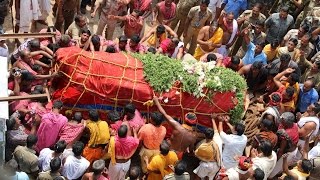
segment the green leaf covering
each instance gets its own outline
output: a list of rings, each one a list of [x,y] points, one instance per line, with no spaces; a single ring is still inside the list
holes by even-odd
[[[244,110],[244,93],[246,92],[247,86],[245,79],[236,72],[230,69],[221,67],[215,67],[205,72],[204,87],[208,88],[209,92],[205,95],[202,92],[202,87],[199,88],[199,74],[195,73],[191,74],[185,70],[182,61],[170,58],[170,57],[158,54],[152,54],[148,53],[143,55],[139,54],[131,54],[136,58],[140,60],[143,64],[144,70],[144,74],[146,81],[148,81],[153,89],[157,92],[163,92],[172,88],[172,87],[176,81],[180,81],[182,83],[182,87],[183,91],[192,94],[195,98],[199,98],[202,96],[206,96],[207,101],[212,99],[213,92],[226,92],[231,91],[236,93],[236,97],[238,101],[237,105],[230,112],[231,116],[231,120],[233,123],[242,119],[243,114]],[[194,61],[190,61],[191,63]]]

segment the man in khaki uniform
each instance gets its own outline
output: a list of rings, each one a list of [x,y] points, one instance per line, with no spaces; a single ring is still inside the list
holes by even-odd
[[[38,157],[34,154],[36,154],[36,151],[34,149],[36,144],[38,140],[37,136],[32,134],[27,137],[27,146],[19,146],[14,150],[13,154],[15,159],[19,165],[20,170],[28,174],[29,177],[37,177],[39,169],[38,164]]]
[[[79,0],[67,0],[69,1],[61,0],[56,0],[57,8],[56,20],[55,24],[55,28],[61,32],[62,32],[62,26],[64,23],[64,32],[66,31],[68,27],[72,24],[76,13],[80,14],[80,4]]]
[[[183,34],[184,40],[183,38],[184,43],[184,47],[187,47],[187,44],[190,43],[190,45],[188,53],[193,54],[194,54],[195,49],[197,44],[197,39],[200,29],[205,26],[210,24],[211,18],[212,20],[212,15],[211,11],[207,8],[210,2],[209,0],[201,0],[201,2],[200,6],[198,6],[191,8],[188,14],[188,15],[185,26],[186,27]]]
[[[176,15],[175,19],[171,22],[171,29],[175,30],[175,29],[179,22],[177,33],[179,39],[181,35],[182,35],[184,31],[184,27],[187,17],[188,13],[192,7],[198,5],[199,0],[179,0],[178,5],[177,3]]]
[[[298,28],[301,24],[302,21],[307,17],[311,17],[313,16],[313,12],[320,9],[320,1],[318,0],[303,0],[304,9],[303,10],[298,16],[296,20],[295,27]]]

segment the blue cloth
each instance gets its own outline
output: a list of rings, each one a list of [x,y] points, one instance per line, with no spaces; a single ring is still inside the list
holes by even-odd
[[[234,14],[234,18],[237,19],[239,15],[241,10],[243,10],[243,11],[247,9],[247,0],[223,0],[222,4],[226,4],[225,8],[224,9],[225,12],[228,13],[232,12]]]
[[[267,64],[267,57],[265,53],[263,52],[262,52],[259,54],[255,56],[255,49],[256,47],[251,41],[249,45],[248,44],[248,49],[245,55],[242,60],[244,65],[252,64],[257,61],[260,61],[264,63],[262,64]]]
[[[300,88],[298,104],[298,110],[301,112],[306,112],[308,106],[317,102],[319,97],[318,92],[313,88],[307,92],[303,92],[303,84],[300,84]]]

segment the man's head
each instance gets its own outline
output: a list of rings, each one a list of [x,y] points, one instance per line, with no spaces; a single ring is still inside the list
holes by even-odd
[[[200,9],[202,12],[206,11],[208,6],[210,2],[210,0],[201,0],[200,5]]]
[[[309,45],[311,37],[309,34],[305,34],[305,36],[304,34],[300,40],[300,45],[303,47],[307,47]]]
[[[255,50],[255,54],[259,54],[262,53],[263,49],[265,45],[265,43],[263,42],[257,42],[256,45]]]
[[[292,127],[295,122],[295,115],[293,113],[289,112],[284,112],[280,117],[280,122],[286,130],[286,128],[288,128]]]
[[[127,136],[128,128],[126,125],[121,125],[119,129],[118,130],[118,136],[121,138],[125,138]]]
[[[57,142],[54,146],[54,152],[59,154],[64,152],[64,151],[67,146],[67,144],[65,140],[61,140]]]
[[[134,9],[132,13],[130,14],[136,18],[139,18],[141,14],[141,11],[137,9]]]
[[[91,41],[93,45],[95,51],[99,51],[100,49],[100,47],[101,43],[100,45],[101,40],[100,42],[100,37],[98,35],[94,35],[91,37]]]
[[[207,58],[207,62],[216,61],[217,61],[217,57],[214,53],[210,53],[208,54],[206,60]]]
[[[239,122],[235,124],[235,129],[236,133],[238,136],[242,136],[245,130],[245,126],[241,123]]]
[[[26,143],[27,147],[31,149],[34,149],[36,144],[38,140],[37,136],[32,134],[28,135]]]
[[[263,7],[261,3],[256,3],[252,9],[252,16],[255,17],[259,17],[260,11],[261,13],[262,7]]]
[[[88,41],[88,40],[91,35],[91,34],[90,30],[86,28],[82,28],[81,31],[80,37],[82,42],[84,42]]]
[[[75,18],[75,21],[76,25],[80,27],[80,28],[84,28],[82,27],[86,26],[86,20],[85,16],[81,15],[82,14],[77,14]]]
[[[72,148],[72,152],[73,152],[75,157],[78,157],[82,155],[84,148],[84,144],[82,142],[78,141],[77,141],[73,144]]]
[[[63,102],[59,100],[55,100],[57,101],[54,101],[53,105],[53,109],[60,110],[61,110],[63,106]]]
[[[272,131],[274,126],[274,122],[267,119],[263,119],[261,122],[260,126],[262,131]]]
[[[288,15],[289,10],[288,6],[284,6],[280,8],[280,10],[279,15],[281,19],[286,19]]]
[[[320,104],[319,103],[315,103],[313,104],[312,104],[307,107],[307,111],[310,117],[311,116],[318,116],[319,117],[320,108]]]
[[[115,53],[116,51],[116,49],[114,45],[109,45],[108,47],[107,45],[106,52],[111,53]]]
[[[178,45],[179,43],[179,39],[177,38],[171,38],[173,39],[169,39],[171,40],[168,46],[168,49],[173,50],[171,49],[175,49]]]
[[[185,116],[185,124],[190,125],[188,126],[192,126],[196,124],[197,122],[197,117],[195,113],[189,112],[190,113],[186,113]]]
[[[213,129],[209,128],[207,128],[204,132],[205,138],[208,139],[212,139],[214,135],[214,133]]]
[[[256,61],[252,64],[251,69],[254,74],[259,73],[259,72],[263,66],[263,63],[260,61]]]
[[[229,68],[233,70],[237,71],[240,63],[240,58],[236,56],[232,56],[231,59],[230,63],[231,61]]]
[[[32,59],[31,52],[28,50],[23,50],[21,51],[20,52],[20,58],[25,62],[28,64],[30,64]]]
[[[91,121],[93,121],[97,122],[99,119],[99,114],[97,110],[91,109],[93,110],[89,110],[89,117]]]
[[[283,90],[282,97],[285,102],[286,101],[290,101],[294,98],[293,97],[295,90],[293,87],[289,86],[289,88],[288,86],[284,92]]]
[[[103,171],[105,168],[105,161],[101,159],[99,160],[97,160],[93,162],[92,166],[92,170],[95,176],[96,175],[100,175]]]
[[[279,46],[279,41],[278,40],[274,40],[269,44],[271,45],[271,49],[274,50],[276,50]]]
[[[154,54],[156,54],[157,51],[156,48],[152,47],[149,47],[147,50],[147,52]]]
[[[10,173],[11,174],[16,174],[14,173],[18,170],[19,166],[17,162],[13,157],[12,159],[5,163],[4,168],[4,169]]]
[[[71,38],[69,35],[64,34],[63,36],[62,34],[60,41],[58,43],[60,48],[61,47],[69,47],[70,46]]]
[[[209,33],[211,34],[215,32],[218,28],[218,23],[216,22],[212,22],[209,28]]]
[[[185,161],[181,160],[177,162],[175,166],[174,171],[175,175],[181,176],[179,175],[181,175],[185,172],[187,171],[187,163]]]
[[[269,105],[272,106],[279,106],[282,100],[282,97],[280,93],[279,92],[275,92],[273,93],[268,97],[270,98],[269,101]]]
[[[262,141],[258,147],[258,151],[262,152],[263,156],[268,157],[272,155],[272,145],[270,141],[265,139],[265,140]]]
[[[264,178],[265,174],[263,170],[259,168],[256,168],[253,172],[252,178],[253,176],[252,180],[264,180]]]
[[[242,156],[240,156],[238,162],[239,160],[238,167],[239,169],[243,171],[248,171],[248,169],[252,166],[252,162],[250,157]]]
[[[163,155],[167,155],[169,153],[170,147],[167,141],[165,140],[164,139],[160,145],[160,153]]]
[[[74,116],[74,120],[78,122],[79,123],[82,121],[83,117],[82,118],[82,113],[80,112],[75,112]]]
[[[264,27],[264,23],[266,22],[260,20],[258,21],[257,21],[254,27],[255,27],[254,30],[255,34],[259,34],[263,31]]]
[[[290,52],[294,51],[294,50],[298,44],[298,40],[294,38],[293,38],[289,39],[289,40],[287,44],[288,51]]]
[[[280,55],[280,60],[281,64],[280,65],[280,69],[282,69],[287,68],[291,59],[291,58],[290,54],[286,53]]]
[[[136,47],[137,45],[138,47],[138,43],[139,44],[141,39],[139,35],[133,35],[130,40],[129,42],[129,46],[132,48]]]
[[[166,7],[170,7],[172,4],[173,0],[165,0],[165,5]]]
[[[303,173],[308,174],[309,174],[313,167],[313,166],[310,160],[306,159],[302,159],[304,160],[299,160],[297,164],[298,170]]]
[[[308,25],[304,24],[303,25],[299,27],[298,32],[298,38],[300,38],[304,36],[308,31],[309,33],[310,27]]]
[[[31,52],[35,51],[40,50],[40,43],[38,39],[35,39],[31,40],[28,44],[29,48]]]
[[[60,158],[58,157],[53,158],[50,162],[50,166],[51,172],[59,172],[61,167],[61,165],[62,163]]]
[[[288,78],[288,83],[291,85],[293,85],[299,82],[300,80],[300,76],[296,73],[291,73]]]
[[[8,132],[10,130],[18,129],[21,124],[21,120],[19,119],[20,117],[20,113],[16,112],[12,114],[9,119],[6,120],[6,124]]]
[[[152,112],[150,115],[151,119],[151,123],[156,126],[160,126],[164,120],[164,117],[161,113],[157,112]]]
[[[235,15],[231,12],[227,14],[225,18],[226,18],[227,25],[228,24],[233,24],[234,16]]]
[[[130,180],[136,180],[140,177],[141,173],[141,168],[138,166],[132,166],[129,171],[129,176]]]
[[[166,32],[165,26],[163,25],[158,25],[156,29],[156,33],[158,37],[164,33]]]
[[[309,79],[305,81],[303,87],[303,92],[305,93],[310,91],[314,86],[314,81],[311,79]]]
[[[311,71],[315,72],[319,72],[320,66],[320,60],[317,60],[312,64]]]
[[[111,111],[109,111],[107,116],[108,118],[108,120],[112,121],[110,122],[115,122],[120,120],[120,114],[115,110]]]
[[[127,104],[124,108],[124,112],[126,116],[127,114],[127,119],[130,120],[133,118],[134,118],[135,113],[136,109],[134,104],[131,103]]]

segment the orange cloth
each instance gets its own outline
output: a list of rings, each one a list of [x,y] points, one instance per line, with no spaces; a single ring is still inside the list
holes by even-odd
[[[139,140],[143,141],[144,146],[149,149],[156,150],[158,150],[160,147],[161,142],[162,142],[165,137],[166,133],[166,128],[163,126],[157,127],[151,124],[145,124],[144,127],[143,125],[139,131],[138,136]]]
[[[277,144],[278,138],[276,134],[272,132],[271,132],[263,131],[265,132],[261,132],[257,135],[264,139],[266,139],[270,141],[273,147],[275,147]]]
[[[91,148],[87,146],[84,148],[83,155],[90,163],[91,164],[96,160],[97,160],[101,159],[104,155],[104,151],[102,147],[95,148]]]

